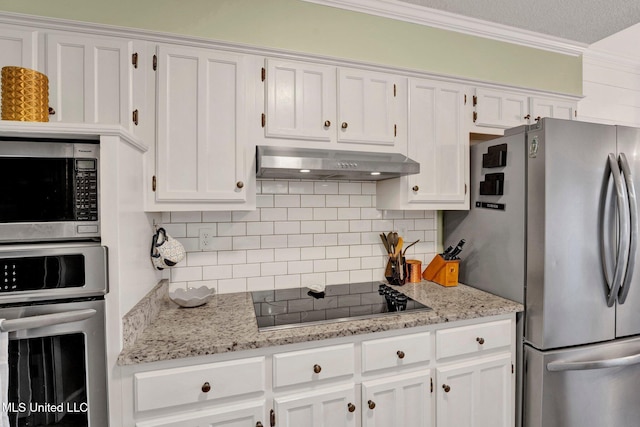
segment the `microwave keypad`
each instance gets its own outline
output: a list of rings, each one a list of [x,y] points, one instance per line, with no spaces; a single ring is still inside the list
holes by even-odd
[[[86,171],[81,170],[76,172],[76,203],[77,221],[98,221],[97,182],[97,174],[96,170]]]

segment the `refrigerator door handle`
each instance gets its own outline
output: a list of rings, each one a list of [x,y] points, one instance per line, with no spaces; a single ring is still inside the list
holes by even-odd
[[[638,216],[637,203],[635,189],[630,167],[625,154],[620,152],[619,159],[619,163],[626,185],[629,210],[630,226],[630,244],[624,280],[620,287],[618,295],[618,303],[623,304],[627,297],[630,288],[631,282],[635,267],[636,256],[638,235]]]
[[[622,282],[625,269],[626,259],[624,263],[622,259],[628,255],[630,242],[629,231],[629,219],[627,214],[628,204],[626,200],[626,194],[623,187],[623,181],[616,157],[612,152],[608,157],[608,163],[614,182],[619,221],[618,228],[618,248],[616,256],[614,275],[610,285],[608,283],[607,306],[611,308],[614,304]]]
[[[635,354],[633,355],[610,359],[595,360],[589,361],[563,361],[561,360],[547,363],[547,370],[555,372],[564,371],[585,370],[602,369],[618,367],[625,367],[640,364],[640,354]]]

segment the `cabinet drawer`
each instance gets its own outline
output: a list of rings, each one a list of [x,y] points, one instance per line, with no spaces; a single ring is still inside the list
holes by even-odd
[[[168,369],[134,374],[134,381],[135,407],[136,411],[143,411],[217,399],[227,397],[265,391],[265,360],[263,356],[255,358],[188,367]]]
[[[354,344],[349,344],[278,354],[273,356],[273,379],[274,387],[279,387],[316,381],[343,376],[352,376],[354,372]]]
[[[362,371],[367,372],[381,369],[399,367],[415,363],[426,363],[432,358],[432,351],[430,341],[431,334],[428,332],[423,333],[365,341],[362,345]]]
[[[504,320],[484,324],[467,326],[436,331],[436,358],[438,359],[455,356],[471,354],[502,347],[509,346],[511,342],[511,326],[512,324],[510,320]]]

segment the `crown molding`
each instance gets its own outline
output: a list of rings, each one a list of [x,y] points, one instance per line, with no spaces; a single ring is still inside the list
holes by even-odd
[[[513,27],[464,16],[395,0],[302,0],[307,2],[332,7],[398,20],[490,39],[563,54],[573,56],[580,56],[589,46],[586,44]]]
[[[622,54],[612,53],[611,51],[593,48],[590,48],[583,53],[583,64],[592,64],[608,68],[622,70],[633,73],[640,74],[640,58],[627,56]]]

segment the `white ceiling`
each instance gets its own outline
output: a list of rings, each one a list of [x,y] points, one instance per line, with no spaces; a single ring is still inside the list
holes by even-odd
[[[591,44],[640,22],[640,0],[475,0],[398,0],[403,2],[483,20],[586,44]]]

